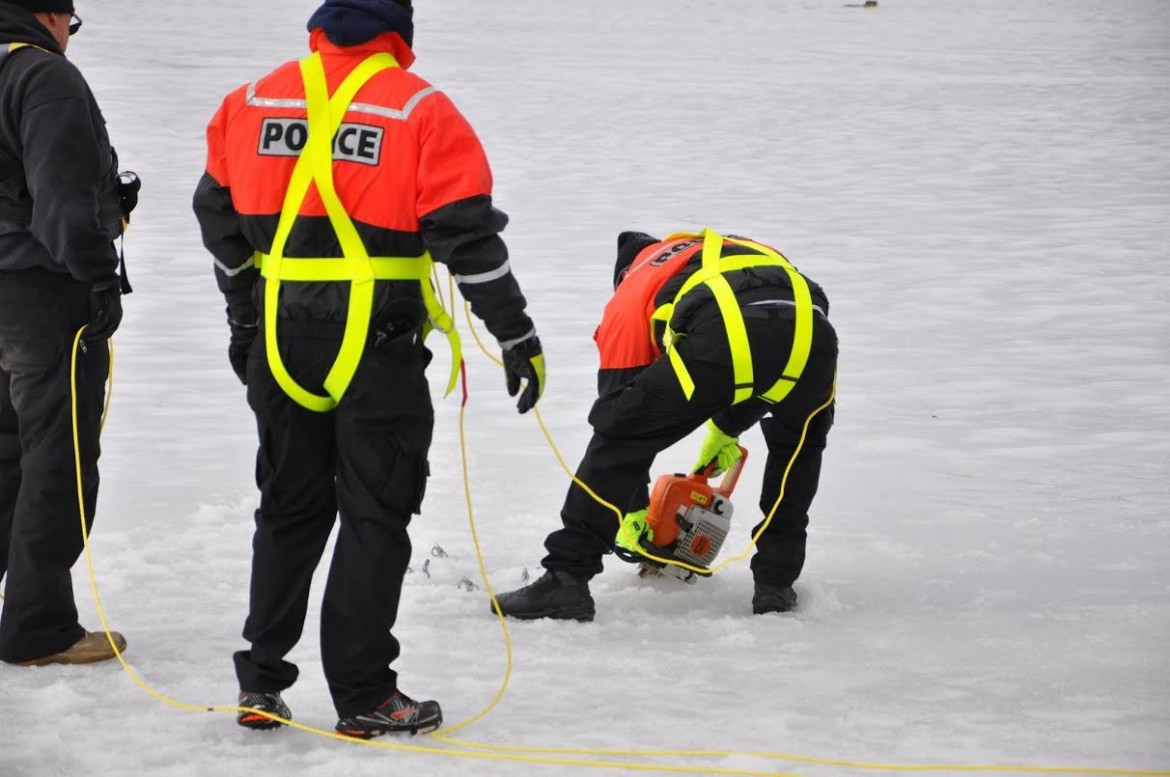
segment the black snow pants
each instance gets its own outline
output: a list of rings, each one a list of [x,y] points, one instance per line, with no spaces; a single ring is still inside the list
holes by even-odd
[[[76,331],[89,320],[89,285],[47,270],[0,271],[0,575],[7,574],[0,624],[0,661],[21,662],[64,651],[85,634],[79,624],[70,571],[83,549],[74,456],[70,376],[71,348]],[[108,366],[108,344],[103,341],[79,347],[77,363],[77,409],[85,512],[91,526],[97,497],[100,424]]]
[[[407,527],[422,505],[434,417],[425,370],[431,354],[421,342],[417,319],[405,325],[395,321],[373,333],[354,378],[337,408],[325,414],[298,406],[277,384],[266,363],[263,326],[249,354],[247,396],[257,420],[259,436],[256,476],[261,495],[255,521],[249,612],[242,635],[252,646],[233,657],[241,690],[275,692],[289,688],[298,677],[298,668],[284,658],[302,636],[311,580],[339,515],[340,524],[323,596],[320,635],[323,669],[337,712],[342,717],[368,712],[397,690],[397,675],[389,666],[399,656],[399,643],[391,633],[396,619],[404,576],[412,551]],[[337,355],[341,336],[296,336],[297,324],[281,322],[280,350],[287,368],[301,385],[317,392]]]
[[[723,321],[717,314],[706,317],[676,346],[697,387],[688,401],[668,358],[659,358],[625,388],[597,400],[588,419],[595,431],[575,475],[590,486],[600,497],[622,509],[643,508],[649,472],[656,456],[732,405],[734,379]],[[789,476],[784,498],[759,542],[751,565],[756,582],[782,586],[792,585],[804,566],[809,508],[817,490],[822,457],[833,415],[831,405],[811,420],[807,436]],[[766,518],[777,498],[785,467],[797,447],[802,429],[810,414],[830,398],[834,383],[837,359],[837,337],[826,317],[814,314],[814,335],[809,361],[800,380],[783,402],[770,406],[770,416],[760,423],[768,448],[760,504]],[[602,571],[602,555],[612,552],[619,518],[573,483],[561,512],[563,527],[548,536],[543,566],[589,579]],[[744,312],[757,387],[769,388],[781,375],[791,350],[794,324],[793,308],[745,308]]]

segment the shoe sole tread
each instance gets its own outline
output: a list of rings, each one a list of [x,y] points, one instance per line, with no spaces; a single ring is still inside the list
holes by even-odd
[[[583,606],[576,608],[550,608],[533,612],[518,613],[514,612],[508,612],[505,607],[503,612],[504,616],[519,620],[530,620],[545,619],[572,620],[580,622],[590,622],[594,620],[596,610],[591,606]],[[493,605],[493,614],[500,614],[500,610]]]
[[[251,716],[243,719],[238,719],[237,722],[240,726],[251,730],[260,731],[269,731],[276,730],[285,726],[285,724],[262,716]]]
[[[438,729],[441,725],[441,720],[432,724],[421,725],[410,729],[356,729],[339,727],[335,729],[337,733],[351,738],[367,740],[386,735],[396,736],[425,734]]]

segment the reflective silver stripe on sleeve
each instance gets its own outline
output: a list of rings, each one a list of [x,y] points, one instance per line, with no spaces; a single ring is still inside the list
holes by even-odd
[[[460,284],[466,284],[470,285],[487,283],[504,277],[510,274],[510,262],[506,260],[500,267],[490,271],[468,275],[454,275],[455,281]]]
[[[521,337],[512,340],[502,341],[499,344],[502,350],[508,350],[529,339],[536,337],[536,330],[534,328]]]
[[[763,300],[746,304],[750,307],[796,307],[796,302],[789,300]],[[813,303],[812,309],[827,319],[827,313],[819,306]]]
[[[228,277],[233,277],[250,268],[255,267],[254,257],[249,257],[247,261],[242,265],[236,268],[230,268],[217,259],[214,260],[215,266],[223,272]]]
[[[405,121],[423,98],[438,91],[432,86],[428,86],[411,97],[402,109],[396,109],[364,103],[351,103],[347,112],[365,113],[395,120]],[[270,98],[257,97],[255,82],[248,84],[246,99],[247,106],[257,107],[307,110],[306,100],[296,99]]]

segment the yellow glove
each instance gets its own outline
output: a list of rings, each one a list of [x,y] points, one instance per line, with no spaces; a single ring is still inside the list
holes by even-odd
[[[640,538],[645,537],[648,541],[652,541],[654,535],[647,522],[647,510],[643,509],[625,515],[619,527],[615,541],[617,545],[627,550],[637,553],[640,546]]]
[[[738,446],[738,437],[732,437],[726,434],[716,426],[712,419],[707,422],[708,431],[707,435],[701,446],[699,458],[691,471],[698,473],[702,472],[713,463],[717,464],[714,476],[728,470],[741,458],[742,454]]]

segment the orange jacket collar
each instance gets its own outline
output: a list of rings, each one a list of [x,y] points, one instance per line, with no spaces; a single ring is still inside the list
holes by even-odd
[[[381,34],[367,42],[356,46],[344,47],[338,46],[330,41],[321,28],[310,31],[310,49],[315,52],[319,52],[324,56],[359,56],[363,58],[372,54],[383,52],[391,53],[403,69],[408,69],[414,62],[416,56],[398,33],[390,32]]]

